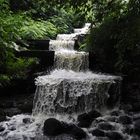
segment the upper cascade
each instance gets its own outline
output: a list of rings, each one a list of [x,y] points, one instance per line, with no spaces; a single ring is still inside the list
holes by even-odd
[[[89,31],[89,29],[91,25],[91,23],[86,23],[84,27],[81,29],[80,28],[74,29],[74,33],[81,34],[87,34]]]
[[[91,25],[91,23],[86,23],[84,27],[82,28],[74,29],[74,33],[68,34],[58,34],[56,39],[59,40],[76,40],[77,39],[79,35],[83,35],[84,33],[84,35],[88,33],[89,31],[89,29]]]
[[[49,49],[55,51],[54,67],[57,69],[64,69],[78,71],[84,71],[88,70],[89,65],[88,58],[89,54],[85,52],[79,52],[74,50],[75,41],[78,37],[79,35],[83,34],[87,34],[88,30],[89,32],[90,23],[86,23],[84,27],[80,29],[74,29],[75,33],[67,34],[58,34],[56,40],[50,40]]]
[[[50,40],[49,49],[50,50],[55,51],[59,52],[57,51],[68,50],[74,50],[74,47],[75,41],[71,40]]]

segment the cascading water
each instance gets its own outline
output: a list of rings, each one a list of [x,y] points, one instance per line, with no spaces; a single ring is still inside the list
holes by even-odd
[[[88,63],[88,58],[89,54],[85,52],[79,52],[74,50],[75,41],[77,38],[81,33],[81,32],[86,33],[87,33],[88,26],[86,26],[82,29],[78,29],[81,30],[77,33],[69,34],[63,34],[57,35],[57,39],[55,40],[51,40],[50,43],[49,49],[55,51],[55,57],[54,64],[54,68],[58,69],[62,69],[78,71],[84,71],[88,69],[89,61]]]
[[[108,91],[112,83],[116,81],[113,80],[116,79],[120,80],[119,77],[94,74],[90,72],[78,72],[63,70],[54,70],[50,75],[42,76],[41,76],[36,79],[36,83],[37,87],[35,98],[35,105],[33,111],[34,116],[35,115],[40,114],[50,115],[48,114],[54,115],[58,113],[59,114],[75,114],[73,113],[80,114],[86,112],[88,112],[94,109],[96,109],[103,108],[106,104],[106,102],[109,97]]]
[[[54,66],[56,69],[60,69],[73,70],[78,72],[79,71],[84,71],[88,69],[88,53],[82,52],[73,51],[67,50],[62,50],[60,51],[55,53],[55,57]]]
[[[86,52],[79,52],[74,50],[74,40],[77,35],[84,33],[86,34],[89,28],[90,24],[86,24],[84,28],[78,29],[72,34],[66,34],[58,35],[56,40],[50,40],[50,50],[55,50],[55,55],[54,66],[56,69],[49,74],[51,75],[41,76],[36,79],[37,90],[36,88],[33,113],[34,115],[41,114],[49,115],[62,114],[74,114],[74,113],[78,114],[90,111],[94,109],[99,109],[105,106],[108,98],[110,96],[108,92],[110,87],[116,80],[119,81],[121,77],[103,75],[101,74],[95,74],[89,71],[88,70],[88,64],[89,64],[88,60],[89,54]]]
[[[106,106],[107,101],[110,96],[109,91],[112,85],[117,82],[119,83],[122,79],[120,77],[93,73],[88,70],[88,64],[89,66],[88,57],[88,52],[79,52],[74,50],[75,39],[77,39],[78,35],[87,33],[89,29],[90,24],[86,24],[84,28],[80,29],[75,29],[73,34],[66,34],[58,35],[56,40],[50,40],[50,49],[55,51],[54,69],[49,75],[41,76],[37,77],[35,82],[37,87],[34,99],[33,116],[26,115],[18,115],[11,118],[7,121],[0,124],[0,125],[6,129],[2,132],[0,132],[0,140],[26,140],[24,139],[30,140],[38,135],[42,134],[41,130],[43,125],[44,120],[50,117],[50,116],[67,122],[74,121],[76,120],[77,115],[82,114],[80,113],[88,112],[94,109],[100,109]],[[117,93],[119,97],[119,87]],[[66,140],[66,138],[59,138],[62,139]],[[24,121],[25,118],[28,121]],[[39,138],[35,140],[40,140]],[[46,140],[45,138],[41,140]]]

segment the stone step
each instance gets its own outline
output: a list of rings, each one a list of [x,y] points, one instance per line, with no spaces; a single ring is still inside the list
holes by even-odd
[[[26,47],[27,49],[34,50],[49,50],[50,42],[50,40],[39,40],[32,39],[24,41],[20,40],[16,41],[16,44],[21,46],[22,47]],[[78,50],[80,46],[79,45],[79,41],[81,41],[80,38],[78,42],[78,40],[79,39],[75,40],[73,41],[75,41],[74,48],[76,50]]]
[[[20,52],[16,51],[15,53],[16,57],[21,57],[32,58],[36,57],[40,59],[40,65],[45,68],[52,67],[54,62],[54,51],[42,50],[29,50],[25,51],[18,51]]]
[[[49,50],[49,44],[50,40],[49,39],[47,40],[48,39],[44,40],[37,39],[39,40],[33,39],[29,39],[25,41],[21,40],[17,40],[16,43],[18,45],[23,46],[21,47],[26,47],[27,49],[36,50]]]

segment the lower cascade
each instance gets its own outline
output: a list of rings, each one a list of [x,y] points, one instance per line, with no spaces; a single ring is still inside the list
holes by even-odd
[[[120,81],[120,77],[101,75],[103,74],[95,74],[91,72],[78,72],[63,70],[55,70],[50,73],[50,75],[42,76],[41,76],[36,79],[36,83],[37,87],[34,102],[33,114],[35,115],[40,114],[50,115],[48,114],[55,115],[56,113],[61,114],[78,114],[91,111],[94,109],[99,109],[105,107],[107,100],[110,96],[108,92],[112,84],[116,82]]]
[[[31,115],[27,114],[26,115],[22,114],[16,115],[12,117],[7,117],[7,120],[3,122],[0,122],[0,140],[77,140],[81,139],[86,140],[132,140],[140,138],[134,133],[132,137],[130,133],[136,132],[140,133],[139,125],[140,127],[140,123],[135,122],[136,123],[131,122],[140,115],[134,116],[131,114],[127,114],[123,111],[116,108],[120,98],[120,90],[121,82],[122,78],[118,76],[106,75],[107,74],[95,73],[89,71],[89,54],[86,52],[79,52],[74,49],[75,39],[80,35],[87,34],[90,26],[89,22],[83,28],[74,30],[74,33],[70,34],[62,34],[57,36],[56,40],[51,40],[49,49],[55,51],[54,65],[54,69],[47,75],[38,76],[35,80],[36,88],[34,99],[32,114]],[[108,106],[112,107],[111,110],[105,110]]]

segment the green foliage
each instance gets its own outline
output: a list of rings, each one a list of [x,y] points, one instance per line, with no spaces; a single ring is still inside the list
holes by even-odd
[[[128,11],[131,16],[140,16],[140,1],[138,0],[130,0],[128,6]]]
[[[0,75],[0,87],[4,87],[10,84],[11,84],[11,80],[18,79],[26,79],[28,77],[28,73],[30,72],[32,67],[36,64],[36,60],[35,59],[31,59],[30,57],[30,59],[16,58],[12,55],[14,54],[8,52],[8,55],[4,67],[5,71],[2,71]]]
[[[57,29],[52,23],[45,21],[35,21],[31,19],[26,20],[28,21],[24,21],[24,25],[21,28],[19,32],[20,32],[20,37],[23,39],[42,39],[49,38],[53,38],[55,37],[57,33]]]
[[[106,21],[103,23],[98,27],[92,29],[91,34],[88,40],[88,45],[87,50],[94,51],[97,56],[98,62],[100,65],[100,67],[103,71],[108,72],[115,72],[126,74],[130,77],[138,80],[138,76],[140,71],[140,62],[139,64],[140,56],[140,21],[139,17],[133,17],[129,15],[125,15],[127,16],[123,16],[120,18],[104,20]]]
[[[67,8],[67,10],[63,8],[57,8],[60,6],[54,6],[53,8],[44,1],[43,0],[34,2],[33,4],[33,1],[28,2],[25,0],[19,1],[13,0],[15,1],[9,0],[0,0],[0,11],[1,9],[0,16],[0,86],[2,87],[12,83],[10,82],[14,79],[23,79],[28,77],[31,70],[32,70],[32,66],[34,66],[36,61],[36,59],[27,59],[19,58],[15,57],[13,48],[15,47],[14,42],[18,39],[24,39],[22,40],[31,39],[38,39],[55,38],[58,33],[64,33],[72,31],[72,21],[74,16],[74,12],[70,9],[72,8]]]
[[[94,11],[93,10],[94,14],[94,22],[99,22],[101,23],[108,18],[117,18],[125,13],[127,9],[126,8],[127,2],[124,0],[97,0],[99,1],[95,0],[93,3]]]
[[[0,7],[1,13],[9,12],[9,1],[7,0],[0,0]]]
[[[17,40],[15,39],[19,38],[19,30],[22,26],[23,24],[24,16],[22,15],[13,15],[10,13],[0,13],[0,32],[1,36],[0,37],[2,42],[5,43],[10,43],[12,41]]]
[[[58,31],[56,32],[59,33],[67,33],[71,32],[73,28],[72,27],[72,22],[74,17],[74,13],[71,8],[70,8],[66,10],[65,11],[62,7],[59,11],[58,15],[52,16],[49,20],[51,23],[55,25]]]
[[[128,75],[128,78],[135,80],[140,80],[139,74],[140,72],[140,20],[140,5],[139,1],[132,0],[128,3],[128,7],[126,4],[122,10],[124,11],[122,13],[118,12],[117,12],[114,17],[114,11],[110,12],[106,18],[105,14],[103,17],[104,17],[100,26],[95,26],[91,31],[91,33],[87,41],[88,42],[86,48],[87,50],[92,51],[95,53],[99,68],[97,68],[105,72],[121,73],[125,75]]]

